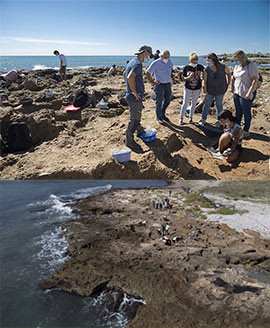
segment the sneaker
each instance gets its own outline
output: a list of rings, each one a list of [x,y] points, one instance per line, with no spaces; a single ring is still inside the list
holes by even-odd
[[[189,123],[193,123],[193,119],[191,118],[189,118]]]
[[[204,126],[206,122],[204,119],[202,119],[199,121],[199,125]]]
[[[216,148],[212,146],[211,145],[208,149],[213,153],[218,153],[219,152],[219,148]]]
[[[248,131],[243,131],[242,138],[249,138],[250,136],[250,132]]]
[[[180,125],[182,125],[184,123],[182,118],[181,120],[180,118]]]
[[[225,157],[229,157],[231,155],[231,151],[227,150],[226,150],[221,154]]]
[[[169,118],[168,117],[164,115],[162,118],[163,121],[170,122]]]
[[[146,131],[139,131],[141,132],[137,132],[136,136],[137,134],[137,137],[141,137],[141,135]]]
[[[158,123],[163,125],[164,123],[162,119],[158,119]]]
[[[134,141],[128,142],[125,141],[126,146],[132,150],[133,151],[137,153],[139,153],[143,152],[143,150],[141,146]]]

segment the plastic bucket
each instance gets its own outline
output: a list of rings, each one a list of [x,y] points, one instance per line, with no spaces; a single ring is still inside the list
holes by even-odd
[[[121,163],[130,161],[131,155],[131,150],[128,148],[126,147],[121,150],[115,149],[111,149],[111,151],[110,152],[112,156],[116,161]]]

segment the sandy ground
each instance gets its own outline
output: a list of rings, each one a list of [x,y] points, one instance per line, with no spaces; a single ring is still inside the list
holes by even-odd
[[[36,91],[25,90],[15,86],[10,90],[10,103],[12,107],[5,107],[1,109],[2,126],[6,126],[12,120],[26,121],[30,126],[31,132],[37,144],[28,152],[24,153],[8,154],[1,158],[0,169],[1,179],[211,179],[232,180],[239,179],[260,180],[269,179],[269,132],[270,113],[269,90],[270,75],[267,69],[262,73],[264,80],[252,109],[253,117],[251,128],[251,138],[243,141],[244,150],[238,160],[232,164],[219,160],[211,158],[207,149],[215,140],[206,136],[196,124],[187,124],[187,117],[183,126],[179,126],[179,107],[182,103],[183,97],[183,83],[176,79],[173,86],[173,99],[167,111],[167,115],[172,123],[165,126],[159,125],[155,118],[155,103],[151,98],[152,90],[145,78],[146,90],[142,120],[143,126],[149,126],[157,129],[157,140],[151,143],[144,143],[140,138],[134,138],[143,147],[143,154],[131,153],[131,161],[121,164],[116,162],[110,155],[110,149],[115,148],[121,149],[124,145],[125,131],[129,116],[128,108],[119,104],[118,93],[125,90],[125,84],[121,72],[115,77],[108,77],[105,70],[97,69],[96,75],[89,78],[88,71],[71,71],[68,81],[60,84],[46,77],[42,76],[43,72],[30,72],[27,79],[40,80],[42,90]],[[68,120],[64,108],[66,102],[65,98],[70,91],[74,92],[83,78],[89,79],[90,89],[94,89],[107,101],[117,107],[104,111],[90,107],[82,110],[82,120]],[[31,108],[18,106],[18,99],[23,96],[30,96],[35,100]],[[224,107],[234,111],[232,95],[228,90],[224,99]],[[44,92],[49,90],[55,93],[54,101],[44,98]],[[214,124],[216,110],[212,109],[207,122]],[[198,122],[202,115],[197,112],[194,117],[194,123]]]

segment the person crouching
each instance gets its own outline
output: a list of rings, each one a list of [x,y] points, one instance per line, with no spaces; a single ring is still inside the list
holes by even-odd
[[[223,110],[220,115],[220,123],[222,124],[224,131],[219,140],[219,151],[226,159],[230,163],[235,161],[239,156],[242,151],[242,136],[243,132],[240,125],[237,122],[236,124],[237,118],[232,115],[232,113],[228,110]]]

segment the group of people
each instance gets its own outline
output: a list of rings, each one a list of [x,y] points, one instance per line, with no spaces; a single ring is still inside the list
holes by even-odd
[[[256,96],[256,89],[259,77],[258,69],[254,62],[249,61],[244,51],[240,50],[234,53],[233,58],[236,64],[231,79],[231,73],[226,64],[221,63],[215,53],[208,54],[206,58],[206,67],[198,63],[198,56],[195,52],[191,52],[189,56],[189,64],[184,67],[182,80],[185,81],[183,102],[180,115],[180,124],[183,124],[185,113],[191,98],[191,107],[189,113],[189,122],[193,123],[193,117],[196,105],[201,93],[202,89],[204,94],[204,104],[202,110],[202,117],[199,123],[201,125],[205,124],[211,104],[215,99],[216,107],[216,126],[222,125],[232,132],[226,131],[226,138],[224,134],[220,141],[220,151],[222,151],[230,136],[230,141],[233,145],[229,150],[230,155],[227,158],[228,162],[234,160],[239,151],[242,137],[248,137],[251,121],[251,109],[252,103]],[[150,58],[156,58],[149,66],[146,72],[147,79],[154,88],[156,101],[155,108],[157,121],[161,124],[170,121],[166,114],[166,110],[170,103],[172,96],[171,85],[172,87],[172,74],[173,64],[170,58],[170,53],[167,49],[161,53],[157,50],[154,56],[150,46],[144,45],[135,53],[135,57],[130,61],[125,70],[126,88],[126,99],[128,103],[130,111],[130,116],[126,132],[126,138],[125,142],[128,147],[135,151],[140,151],[141,147],[134,141],[134,134],[136,131],[138,137],[145,131],[141,124],[141,117],[143,106],[142,102],[145,90],[143,76],[142,63],[147,61]],[[230,85],[233,95],[236,112],[235,119],[230,111],[223,111],[223,98]],[[242,132],[240,124],[244,115],[244,128]]]

